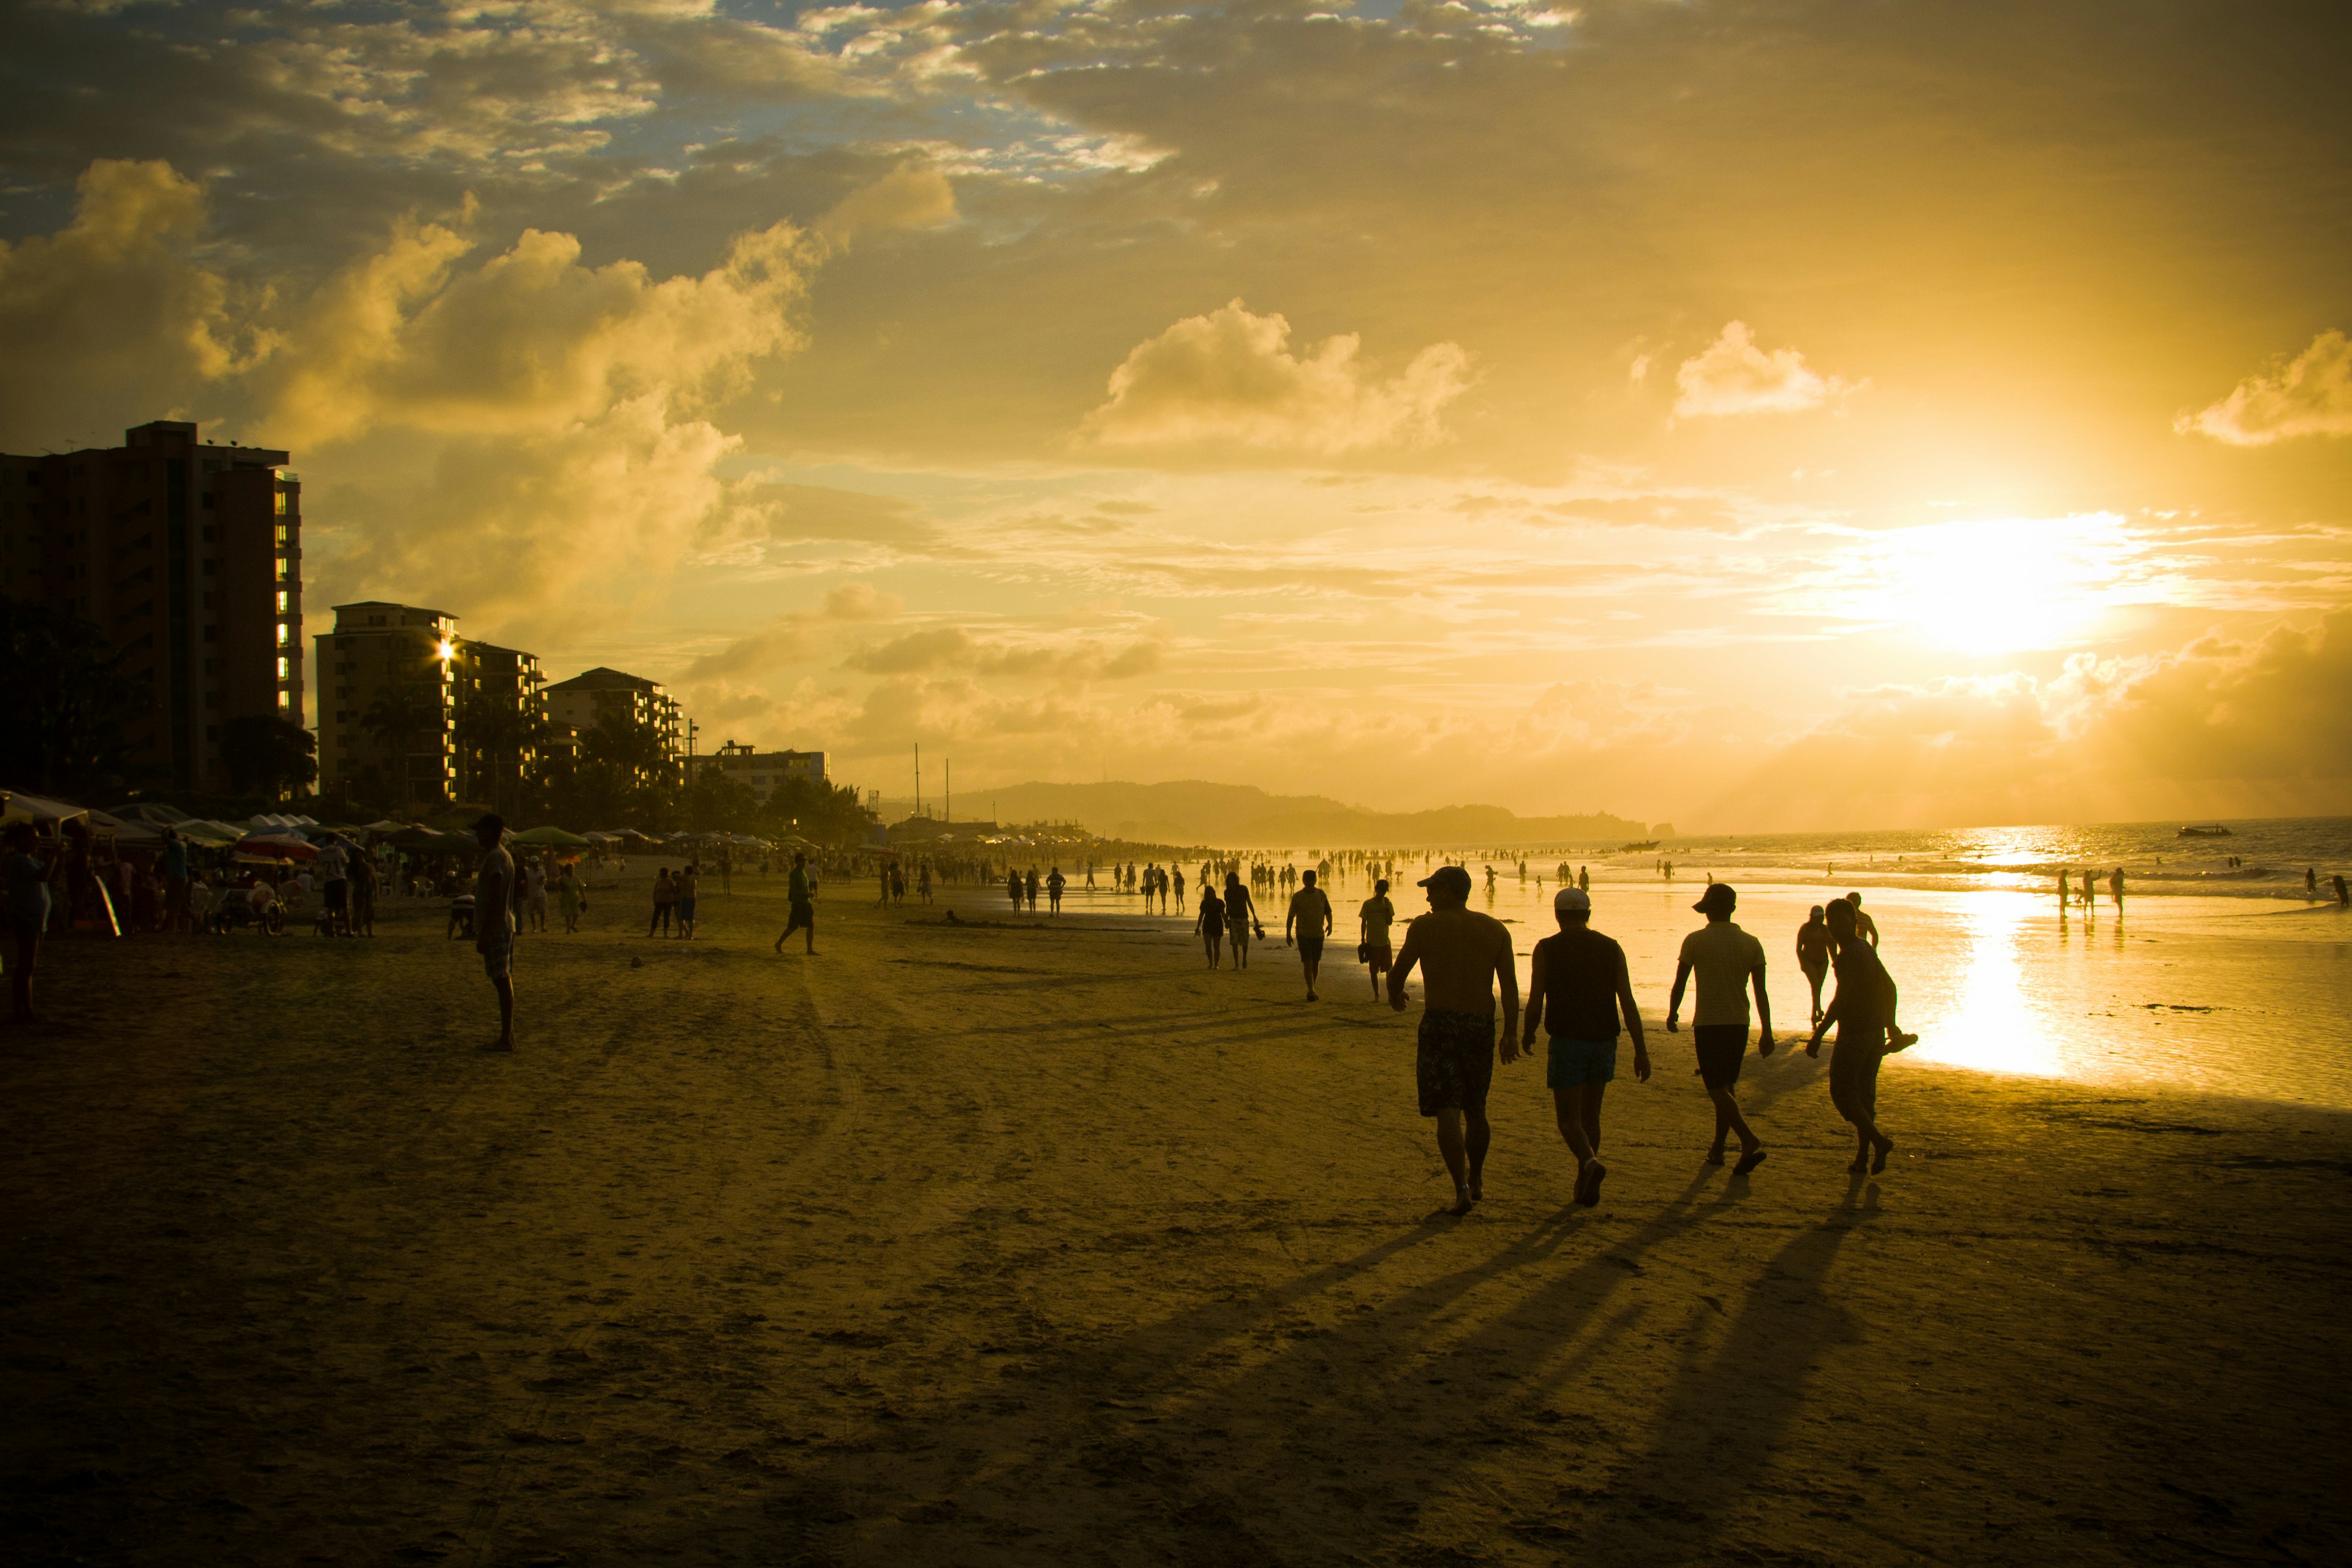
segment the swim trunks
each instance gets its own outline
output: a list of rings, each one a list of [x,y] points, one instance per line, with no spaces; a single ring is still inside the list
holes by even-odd
[[[1745,1025],[1694,1025],[1693,1029],[1697,1061],[1704,1082],[1710,1090],[1731,1089],[1738,1081],[1747,1049],[1747,1028]]]
[[[1547,1087],[1553,1089],[1570,1089],[1588,1084],[1604,1084],[1613,1080],[1617,1042],[1614,1037],[1604,1040],[1583,1040],[1554,1035],[1549,1038],[1546,1075]]]
[[[1297,945],[1303,963],[1318,963],[1321,958],[1325,938],[1320,934],[1311,935],[1300,932],[1297,937]]]
[[[1881,1044],[1862,1039],[1849,1041],[1842,1037],[1832,1047],[1830,1072],[1830,1085],[1833,1104],[1857,1109],[1864,1119],[1874,1121],[1877,1085],[1880,1068],[1885,1054]]]
[[[683,898],[677,901],[677,920],[691,923],[697,917],[696,913],[698,898]]]
[[[1386,943],[1365,943],[1364,959],[1374,974],[1390,971],[1392,967],[1391,948]]]
[[[511,972],[512,943],[507,942],[480,950],[487,977],[495,982],[509,977]]]
[[[1416,1070],[1420,1113],[1430,1118],[1446,1109],[1483,1113],[1494,1073],[1495,1021],[1492,1016],[1432,1009],[1424,1012],[1419,1027]]]

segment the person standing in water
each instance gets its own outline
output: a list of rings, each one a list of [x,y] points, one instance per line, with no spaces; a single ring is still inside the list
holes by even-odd
[[[1392,966],[1390,932],[1396,914],[1388,895],[1390,883],[1385,878],[1376,879],[1373,896],[1362,903],[1360,915],[1363,961],[1368,963],[1373,995],[1377,1002],[1381,991],[1382,978]]]
[[[1045,881],[1048,895],[1050,914],[1058,918],[1059,909],[1066,879],[1056,864],[1050,870]]]
[[[1316,886],[1317,871],[1307,869],[1301,877],[1301,886],[1289,900],[1285,925],[1286,942],[1295,942],[1301,959],[1308,1002],[1318,1000],[1316,988],[1325,940],[1334,927],[1334,916],[1327,895]]]
[[[787,926],[776,941],[773,951],[780,954],[784,942],[795,931],[805,931],[806,953],[814,955],[814,921],[813,901],[815,881],[807,869],[805,853],[795,851],[788,881],[789,917]]]
[[[1685,937],[1670,994],[1666,1028],[1675,1033],[1686,984],[1696,973],[1697,991],[1692,1021],[1696,1050],[1703,1080],[1717,1112],[1714,1137],[1706,1160],[1711,1165],[1724,1163],[1727,1138],[1736,1134],[1743,1150],[1734,1173],[1750,1173],[1767,1155],[1738,1109],[1735,1091],[1747,1051],[1750,985],[1760,1026],[1759,1055],[1769,1056],[1773,1048],[1764,950],[1759,941],[1729,920],[1737,906],[1736,891],[1727,883],[1710,883],[1693,909],[1706,916],[1707,925]]]
[[[1438,1149],[1456,1188],[1452,1215],[1465,1215],[1483,1196],[1482,1172],[1492,1137],[1485,1110],[1496,1062],[1495,985],[1499,982],[1502,1000],[1502,1054],[1506,1063],[1518,1058],[1518,999],[1513,949],[1508,931],[1498,921],[1466,908],[1473,884],[1465,868],[1443,865],[1419,884],[1426,890],[1432,911],[1412,921],[1388,981],[1389,1004],[1399,1013],[1406,1009],[1405,984],[1416,963],[1424,970],[1424,1009],[1417,1037],[1416,1077],[1421,1114],[1435,1120]]]
[[[1822,990],[1830,967],[1830,942],[1823,906],[1812,906],[1809,918],[1797,933],[1796,945],[1798,963],[1811,987],[1811,1022],[1819,1023],[1822,1014]]]
[[[1882,1131],[1875,1120],[1877,1082],[1887,1045],[1887,1024],[1892,982],[1874,951],[1859,936],[1852,906],[1839,900],[1829,907],[1826,917],[1833,947],[1837,990],[1821,1022],[1816,1024],[1807,1045],[1807,1055],[1817,1058],[1823,1032],[1834,1022],[1839,1030],[1831,1062],[1830,1090],[1834,1106],[1857,1131],[1858,1146],[1850,1172],[1881,1173],[1895,1143]]]
[[[1562,887],[1552,900],[1559,933],[1539,941],[1533,951],[1522,1044],[1531,1054],[1538,1025],[1549,1034],[1546,1080],[1553,1095],[1558,1129],[1578,1163],[1574,1200],[1582,1206],[1596,1206],[1606,1169],[1598,1159],[1601,1111],[1606,1085],[1613,1079],[1620,1020],[1634,1040],[1636,1079],[1645,1082],[1652,1074],[1641,1019],[1631,988],[1628,967],[1621,944],[1590,929],[1591,900],[1581,889]]]

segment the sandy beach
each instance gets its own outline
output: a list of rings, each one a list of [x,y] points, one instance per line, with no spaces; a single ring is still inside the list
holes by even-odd
[[[1710,1122],[1685,1035],[1655,1037],[1657,1076],[1611,1090],[1604,1204],[1578,1210],[1538,1065],[1498,1071],[1487,1202],[1461,1222],[1412,1089],[1412,1017],[1375,1006],[1345,939],[1311,1007],[1278,941],[1245,973],[1209,973],[1179,923],[1111,912],[1034,923],[985,889],[883,911],[859,885],[826,889],[819,956],[772,955],[782,879],[706,889],[701,942],[646,941],[640,875],[596,900],[583,935],[525,936],[517,961],[523,1048],[493,1057],[489,989],[432,903],[392,903],[374,942],[310,938],[58,942],[43,957],[48,1026],[4,1034],[7,1552],[15,1563],[2342,1563],[2352,1555],[2342,1309],[2352,1285],[2352,1121],[2322,1110],[1892,1063],[1881,1110],[1900,1147],[1883,1178],[1851,1178],[1820,1061],[1751,1058],[1742,1097],[1771,1156],[1749,1179],[1700,1163]]]

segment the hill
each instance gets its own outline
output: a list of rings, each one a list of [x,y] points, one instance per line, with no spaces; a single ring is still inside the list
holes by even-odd
[[[1523,845],[1640,839],[1654,836],[1645,824],[1604,813],[1526,818],[1497,805],[1465,805],[1409,813],[1382,812],[1322,796],[1274,795],[1255,786],[1182,781],[1153,784],[1031,783],[964,794],[958,801],[958,817],[993,816],[998,822],[1076,821],[1095,833],[1144,842],[1200,843],[1241,847],[1402,847],[1411,845]],[[884,802],[886,820],[899,803]]]

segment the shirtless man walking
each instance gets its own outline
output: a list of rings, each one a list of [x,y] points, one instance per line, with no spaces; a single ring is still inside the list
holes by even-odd
[[[1300,954],[1307,988],[1307,1000],[1318,1000],[1316,989],[1324,942],[1334,927],[1334,915],[1326,894],[1316,886],[1317,873],[1310,869],[1303,873],[1301,888],[1290,898],[1285,926],[1286,942],[1295,941]]]
[[[1426,890],[1432,911],[1412,921],[1388,982],[1390,1005],[1399,1012],[1406,1010],[1405,982],[1417,963],[1424,971],[1424,1010],[1419,1029],[1416,1070],[1421,1114],[1435,1119],[1438,1148],[1456,1187],[1453,1215],[1466,1215],[1483,1195],[1482,1171],[1492,1136],[1485,1109],[1496,1060],[1495,983],[1499,979],[1502,1000],[1502,1058],[1507,1064],[1518,1058],[1518,999],[1512,944],[1508,931],[1496,919],[1466,909],[1473,879],[1462,866],[1443,866],[1418,884]]]
[[[1364,958],[1369,966],[1372,994],[1376,1001],[1381,996],[1383,976],[1393,966],[1390,931],[1396,914],[1388,896],[1389,881],[1382,878],[1376,879],[1374,895],[1363,902],[1360,913]]]

